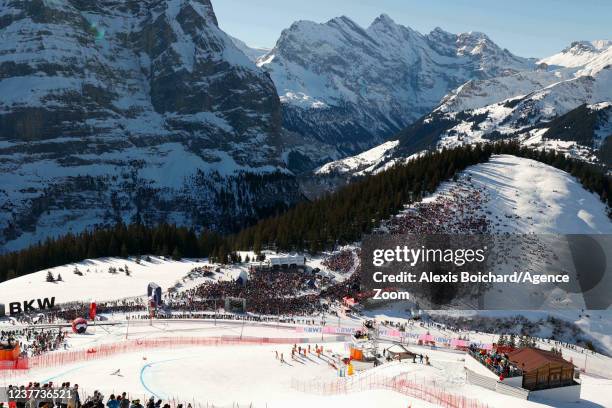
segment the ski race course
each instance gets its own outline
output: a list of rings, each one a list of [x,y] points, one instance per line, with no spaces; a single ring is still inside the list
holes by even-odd
[[[130,389],[130,398],[146,400],[151,396],[169,401],[193,401],[194,407],[214,406],[218,407],[247,406],[261,407],[370,406],[401,407],[447,406],[452,407],[539,407],[548,404],[518,399],[466,383],[464,364],[466,353],[441,347],[409,345],[410,350],[427,355],[431,360],[430,366],[410,361],[388,363],[350,377],[338,377],[338,369],[333,367],[334,355],[346,354],[348,336],[320,334],[320,327],[313,326],[305,330],[289,324],[257,324],[248,322],[200,319],[184,320],[142,320],[111,322],[90,326],[87,333],[82,335],[72,334],[68,339],[69,350],[51,353],[31,360],[29,370],[2,371],[0,377],[4,386],[32,381],[61,383],[67,381],[78,384],[83,392],[90,394],[97,390],[107,395]],[[612,379],[594,375],[582,374],[582,403],[570,403],[567,407],[611,407]],[[294,343],[304,347],[322,345],[324,350],[320,358],[313,352],[302,358],[291,359],[291,349]],[[358,322],[347,319],[340,322],[347,330],[359,327]],[[589,356],[592,364],[610,361],[602,356]],[[283,352],[285,363],[275,356]],[[392,345],[383,340],[380,347]]]

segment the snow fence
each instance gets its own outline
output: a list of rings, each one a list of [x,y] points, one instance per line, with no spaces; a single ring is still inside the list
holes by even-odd
[[[52,352],[37,356],[22,359],[7,369],[35,369],[68,365],[73,363],[108,358],[118,354],[135,352],[160,348],[166,349],[204,346],[208,347],[213,346],[260,345],[271,344],[291,344],[315,342],[321,343],[321,339],[309,338],[279,338],[235,336],[223,336],[219,337],[170,337],[139,339],[128,340],[116,343],[101,344],[90,348],[70,351]],[[336,336],[339,338],[326,338],[324,342],[344,340],[344,336]]]
[[[304,381],[292,378],[292,387],[298,391],[320,395],[335,395],[382,389],[395,391],[403,395],[421,400],[447,408],[488,408],[488,405],[472,398],[448,392],[438,384],[432,381],[418,381],[413,379],[411,373],[405,373],[394,376],[389,376],[378,372],[373,373],[339,378],[329,381],[322,381],[316,380]]]

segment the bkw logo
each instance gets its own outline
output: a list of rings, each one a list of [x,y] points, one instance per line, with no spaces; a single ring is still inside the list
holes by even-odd
[[[53,308],[55,303],[55,296],[50,298],[35,299],[29,300],[25,300],[21,302],[14,302],[8,303],[8,310],[10,315],[15,315],[25,313],[30,313],[38,311],[48,310]],[[6,309],[4,304],[0,304],[0,317],[6,315]]]

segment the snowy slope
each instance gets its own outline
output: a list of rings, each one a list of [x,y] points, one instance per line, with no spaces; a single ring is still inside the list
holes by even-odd
[[[494,232],[549,234],[612,234],[612,220],[607,216],[606,207],[596,195],[584,189],[578,181],[565,172],[533,160],[507,155],[492,156],[489,162],[473,166],[462,172],[462,177],[470,176],[469,189],[481,191],[485,199],[477,213],[483,214],[494,223]],[[424,202],[436,201],[443,197],[455,186],[455,182],[445,182],[435,194],[425,199]]]
[[[349,173],[357,175],[370,173],[373,166],[375,166],[383,160],[388,155],[389,155],[398,144],[398,141],[389,141],[357,155],[336,161],[330,162],[322,166],[315,170],[315,174],[322,175],[332,173]]]
[[[457,180],[443,183],[434,194],[426,198],[418,206],[430,207],[435,215],[435,205],[443,203],[444,213],[422,223],[440,233],[469,233],[464,230],[456,230],[457,221],[464,219],[486,219],[487,233],[496,234],[504,233],[517,234],[612,234],[612,220],[608,217],[606,207],[596,195],[584,189],[579,182],[567,173],[536,161],[508,155],[496,155],[489,162],[472,166],[460,173]],[[536,335],[546,337],[550,336],[547,317],[551,315],[571,323],[583,331],[584,336],[608,354],[612,354],[612,310],[583,312],[584,306],[569,310],[559,309],[552,304],[544,310],[528,312],[508,310],[504,311],[462,312],[435,312],[452,316],[468,314],[497,317],[523,316],[534,322],[544,320]],[[414,208],[408,206],[404,212],[382,224],[382,229],[390,232],[415,233],[423,230],[411,223],[407,228],[400,218],[413,213]],[[565,333],[564,341],[575,342],[570,333]],[[539,260],[534,258],[529,268],[536,268]],[[471,205],[459,205],[466,198]],[[381,311],[392,316],[398,312]],[[550,293],[542,293],[542,298],[550,297]],[[522,291],[514,296],[524,296]],[[528,305],[527,298],[523,304]]]
[[[612,64],[612,42],[607,40],[600,40],[591,42],[575,42],[560,53],[538,61],[537,69],[500,77],[470,81],[454,90],[444,98],[438,110],[444,112],[453,112],[479,108],[509,99],[514,99],[548,87],[554,84],[584,76],[591,76],[596,77],[598,73]],[[578,96],[584,98],[583,94]]]
[[[559,53],[541,60],[537,63],[565,67],[581,68],[580,74],[591,75],[609,65],[612,58],[612,41],[608,40],[597,40],[595,41],[578,41],[573,43]]]
[[[612,44],[608,41],[597,41],[592,43],[575,43],[561,53],[539,62],[544,65],[557,65],[552,70],[545,67],[536,72],[520,73],[509,77],[469,83],[450,94],[436,111],[448,113],[448,118],[452,118],[454,112],[463,112],[467,118],[446,130],[440,136],[440,145],[447,146],[478,140],[486,139],[492,135],[515,135],[525,133],[525,138],[531,137],[530,129],[534,126],[547,130],[549,122],[585,104],[593,111],[606,109],[612,98]],[[597,151],[609,133],[609,119],[605,113],[599,117],[594,127],[590,138],[579,140],[575,139],[574,148],[590,148]],[[558,131],[547,133],[544,139],[552,139],[561,138]],[[594,154],[587,152],[583,157],[590,159]],[[578,126],[587,118],[577,118]],[[562,139],[572,141],[568,134]]]
[[[560,69],[558,70],[543,70],[527,71],[521,72],[511,75],[482,80],[471,80],[451,92],[443,99],[441,104],[436,110],[443,112],[453,112],[479,108],[522,95],[526,95],[537,90],[572,77],[575,70]]]
[[[232,36],[231,39],[238,49],[240,49],[251,61],[255,62],[261,57],[268,53],[270,50],[270,48],[256,47],[251,47],[241,40]]]
[[[532,130],[534,126],[547,130],[549,122],[579,107],[584,104],[593,105],[601,104],[612,100],[612,69],[608,68],[600,71],[594,76],[580,76],[552,84],[531,92],[524,96],[519,96],[479,108],[464,110],[459,117],[455,112],[442,116],[457,123],[440,134],[439,145],[448,147],[469,142],[483,141],[488,139],[501,137],[492,135],[510,136],[523,134]],[[601,141],[595,143],[581,143],[587,147],[597,149]],[[605,122],[600,125],[607,127],[607,118],[603,118]],[[555,134],[549,134],[547,138],[555,138]],[[606,105],[600,105],[599,109],[608,107]]]
[[[480,143],[506,138],[518,138],[523,144],[536,148],[556,149],[576,158],[612,164],[612,143],[608,137],[612,134],[612,68],[606,68],[591,76],[578,75],[561,81],[557,73],[521,73],[511,76],[483,81],[469,82],[446,97],[441,105],[395,135],[399,142],[389,154],[380,156],[375,164],[364,171],[369,172],[406,160],[411,156],[427,149],[451,148],[469,143]],[[350,174],[365,170],[360,168],[353,172],[349,166],[337,165],[337,161],[326,164],[320,168],[340,167]],[[360,159],[349,157],[340,162],[352,163]],[[376,151],[384,150],[387,143],[371,150]],[[499,98],[499,102],[491,102]]]
[[[456,35],[437,29],[425,36],[407,27],[397,24],[388,15],[382,15],[365,29],[346,17],[335,18],[323,24],[299,20],[282,33],[276,45],[269,53],[258,60],[258,65],[269,72],[276,86],[283,105],[284,125],[289,129],[338,146],[347,154],[364,150],[405,126],[434,107],[447,92],[468,80],[505,75],[532,68],[533,61],[515,56],[497,46],[485,34],[473,32]]]
[[[174,261],[158,257],[150,257],[150,261],[144,259],[137,263],[134,259],[107,258],[91,260],[44,270],[6,281],[0,284],[0,297],[5,303],[27,299],[55,296],[57,303],[80,301],[107,301],[146,295],[146,290],[148,283],[155,282],[163,288],[164,292],[181,280],[195,267],[209,265],[205,261],[193,260]],[[46,277],[49,271],[56,278],[60,274],[63,281],[55,282],[47,282]],[[108,268],[117,268],[117,273],[110,273]],[[129,271],[129,277],[124,271],[126,265]],[[76,275],[74,271],[79,271],[83,275]]]

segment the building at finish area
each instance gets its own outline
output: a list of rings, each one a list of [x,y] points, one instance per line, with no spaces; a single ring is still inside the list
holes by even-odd
[[[306,257],[302,255],[279,255],[277,256],[271,256],[267,257],[266,262],[267,260],[269,266],[273,268],[285,268],[305,266],[306,262]]]

